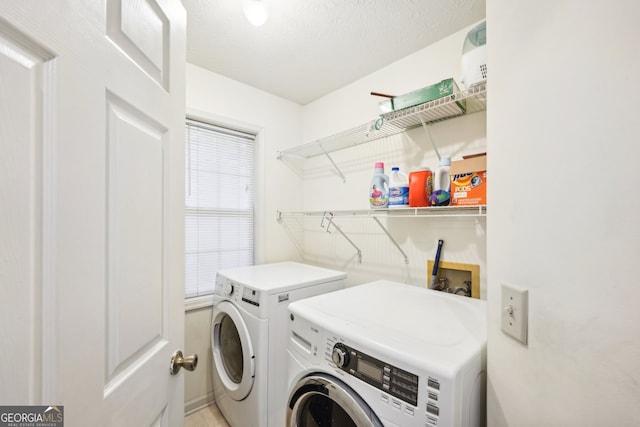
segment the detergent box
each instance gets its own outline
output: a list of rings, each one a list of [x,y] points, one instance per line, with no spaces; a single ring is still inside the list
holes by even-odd
[[[453,78],[448,78],[437,83],[402,95],[396,96],[391,99],[387,99],[379,103],[379,110],[380,114],[384,114],[390,112],[412,107],[442,98],[448,96],[453,96],[455,100],[460,90]],[[459,109],[458,113],[464,113],[466,110],[466,99],[456,100],[456,104]]]
[[[469,156],[463,156],[463,160],[456,161],[452,161],[449,173],[451,182],[450,186],[451,196],[451,206],[461,206],[486,205],[486,187],[487,183],[486,162],[486,153]]]

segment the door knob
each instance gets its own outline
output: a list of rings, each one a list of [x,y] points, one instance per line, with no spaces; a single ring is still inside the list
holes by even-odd
[[[170,368],[170,375],[176,375],[183,367],[189,371],[193,371],[196,369],[198,361],[198,355],[196,354],[187,357],[183,357],[183,353],[178,349],[173,355],[171,359]]]

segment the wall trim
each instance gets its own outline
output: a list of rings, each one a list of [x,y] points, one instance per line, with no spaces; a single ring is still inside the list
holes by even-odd
[[[185,402],[185,409],[184,407],[185,416],[189,415],[211,405],[215,403],[213,392],[210,392],[203,396],[201,396],[195,399],[190,400],[189,402]]]
[[[185,312],[189,311],[213,306],[213,300],[212,295],[206,295],[190,298],[185,299]]]

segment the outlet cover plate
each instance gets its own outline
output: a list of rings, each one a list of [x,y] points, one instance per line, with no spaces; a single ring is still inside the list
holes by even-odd
[[[502,284],[501,293],[501,330],[506,334],[526,345],[528,337],[528,290],[511,284]]]

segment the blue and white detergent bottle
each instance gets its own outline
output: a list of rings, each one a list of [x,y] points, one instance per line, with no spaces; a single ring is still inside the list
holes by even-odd
[[[384,208],[388,207],[388,199],[389,177],[384,174],[384,162],[377,162],[375,165],[375,170],[374,175],[371,181],[369,192],[369,202],[371,208],[376,209]]]
[[[449,174],[451,163],[451,159],[448,157],[441,157],[438,168],[436,171],[435,176],[434,190],[430,197],[430,204],[433,206],[448,206],[450,203],[450,178]]]
[[[388,204],[389,208],[400,208],[409,206],[409,181],[407,176],[399,171],[399,167],[392,167],[392,172],[389,178],[389,197]]]

